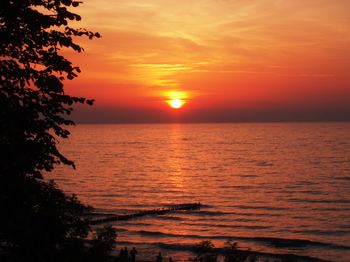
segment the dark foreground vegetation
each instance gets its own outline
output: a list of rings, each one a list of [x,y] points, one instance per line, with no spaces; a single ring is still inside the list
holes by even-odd
[[[73,195],[66,195],[53,183],[43,179],[43,175],[53,170],[56,164],[66,164],[74,167],[74,163],[62,155],[57,148],[58,138],[68,138],[69,132],[63,127],[74,123],[68,118],[75,103],[92,104],[92,100],[66,95],[63,88],[63,81],[75,78],[81,70],[61,55],[61,49],[70,49],[79,53],[83,49],[73,41],[75,37],[94,38],[100,35],[83,29],[72,28],[69,22],[82,20],[79,15],[68,11],[79,6],[81,2],[69,0],[0,0],[0,180],[0,262],[31,261],[42,262],[65,261],[111,261],[116,233],[110,226],[95,231],[90,225],[90,220],[84,215],[92,209],[84,205]]]
[[[194,250],[196,254],[196,258],[190,259],[196,262],[216,262],[219,260],[218,257],[221,256],[224,262],[303,262],[301,261],[310,262],[320,262],[325,261],[320,259],[304,256],[300,256],[289,254],[273,254],[249,250],[245,250],[239,249],[237,242],[229,241],[226,242],[224,248],[216,248],[211,241],[203,241],[196,245]]]
[[[216,262],[220,261],[227,262],[326,262],[323,260],[305,256],[300,256],[289,254],[273,254],[260,252],[256,252],[251,250],[243,250],[238,248],[237,242],[227,241],[224,247],[220,248],[216,248],[212,242],[207,240],[199,243],[190,250],[194,255],[180,260],[176,260],[169,256],[163,256],[161,252],[154,254],[153,259],[143,259],[142,256],[137,256],[138,253],[134,246],[129,252],[127,247],[121,248],[119,255],[115,257],[115,262],[174,262],[178,261],[199,262]]]

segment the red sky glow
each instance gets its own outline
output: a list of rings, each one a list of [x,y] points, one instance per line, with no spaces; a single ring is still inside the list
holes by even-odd
[[[148,122],[247,121],[350,120],[350,0],[310,0],[306,1],[284,0],[213,0],[191,1],[157,0],[88,0],[76,10],[84,17],[79,26],[102,33],[102,38],[94,41],[80,40],[85,49],[83,54],[64,53],[76,64],[80,66],[83,72],[76,80],[66,82],[67,93],[96,99],[96,105],[91,108],[78,108],[75,118],[82,122]],[[169,107],[168,99],[182,99],[187,102],[179,111]]]

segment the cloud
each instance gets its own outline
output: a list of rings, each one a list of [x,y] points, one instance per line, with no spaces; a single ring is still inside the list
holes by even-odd
[[[162,91],[175,89],[188,92],[192,96],[188,105],[192,104],[202,108],[232,103],[254,106],[271,103],[275,100],[287,102],[292,99],[295,104],[299,101],[301,108],[314,95],[333,93],[343,103],[342,96],[349,95],[350,81],[348,74],[350,67],[350,17],[347,12],[350,8],[350,1],[312,0],[307,1],[277,0],[204,0],[200,1],[144,0],[91,0],[82,5],[83,26],[99,32],[104,36],[100,40],[82,43],[86,48],[85,54],[77,56],[68,54],[75,62],[83,67],[83,73],[80,80],[76,82],[77,91],[85,92],[84,85],[88,84],[89,95],[94,95],[93,86],[97,86],[96,96],[110,105],[115,101],[116,106],[122,103],[150,105],[161,95]]]

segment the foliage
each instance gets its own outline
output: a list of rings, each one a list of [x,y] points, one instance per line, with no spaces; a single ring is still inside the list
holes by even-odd
[[[206,241],[203,241],[196,245],[195,250],[196,253],[199,254],[204,254],[212,252],[214,247],[215,247],[213,243],[209,240],[204,240]]]
[[[267,254],[251,251],[250,249],[246,250],[239,249],[237,242],[230,241],[226,241],[223,249],[219,248],[215,248],[214,244],[211,241],[207,240],[199,243],[195,245],[194,252],[198,255],[194,258],[191,258],[190,261],[197,262],[218,262],[218,255],[223,255],[223,262],[255,262],[260,261],[267,262],[272,261],[287,262],[296,261],[300,261],[300,257],[293,255],[288,254],[284,255],[278,254]],[[312,258],[309,259],[312,260]]]
[[[91,208],[81,204],[74,195],[68,196],[58,189],[52,181],[48,183],[30,178],[19,178],[15,177],[16,181],[8,181],[0,184],[1,195],[0,202],[2,210],[6,210],[0,218],[1,231],[0,254],[1,261],[72,261],[76,262],[83,261],[108,261],[110,251],[114,248],[115,231],[109,228],[99,230],[92,241],[86,240],[90,231],[89,223],[86,214]]]
[[[196,245],[194,250],[197,256],[191,260],[195,262],[214,262],[218,261],[218,255],[221,254],[224,256],[224,262],[254,262],[258,261],[258,256],[254,254],[254,252],[242,250],[238,249],[238,245],[236,242],[226,241],[223,251],[219,249],[215,249],[214,245],[211,241],[207,240],[201,242]]]
[[[67,0],[1,0],[0,5],[0,78],[1,82],[0,95],[0,134],[1,152],[4,157],[2,161],[1,174],[30,175],[38,178],[42,177],[42,171],[52,171],[55,164],[62,164],[74,165],[73,162],[64,157],[57,149],[57,137],[68,138],[69,132],[62,126],[74,124],[65,117],[71,114],[73,103],[85,103],[92,104],[94,100],[86,100],[85,98],[68,96],[64,91],[63,84],[64,79],[73,80],[81,70],[59,53],[63,49],[70,49],[80,53],[83,49],[73,41],[74,36],[100,37],[100,35],[83,29],[75,29],[69,26],[69,21],[81,20],[80,16],[67,10],[67,6],[76,7],[82,2]]]
[[[254,255],[249,252],[241,250],[238,249],[238,245],[237,242],[226,241],[224,249],[225,251],[225,256],[224,261],[227,262],[253,262],[257,261],[258,257]]]
[[[214,245],[211,241],[207,240],[201,242],[195,246],[195,250],[194,250],[197,255],[195,261],[206,262],[216,262],[217,260],[217,256],[214,252]]]
[[[107,226],[97,230],[95,233],[94,237],[91,244],[92,244],[91,248],[89,252],[91,256],[95,258],[99,258],[99,261],[107,261],[109,258],[109,253],[114,249],[115,231],[111,226]]]
[[[63,81],[75,79],[81,70],[75,66],[61,54],[63,49],[70,49],[76,52],[81,52],[83,48],[74,42],[75,37],[87,36],[90,40],[101,35],[82,29],[71,28],[69,22],[82,20],[79,15],[68,10],[68,8],[77,8],[81,2],[70,0],[0,0],[0,157],[0,261],[6,261],[109,261],[109,254],[114,245],[115,233],[111,227],[98,231],[92,240],[88,237],[93,233],[85,214],[92,209],[81,204],[75,196],[67,196],[52,182],[43,181],[43,173],[52,171],[56,164],[66,164],[74,167],[74,163],[62,155],[57,148],[58,138],[68,138],[69,133],[64,126],[73,125],[72,121],[66,118],[72,113],[74,103],[92,104],[93,100],[68,95],[64,92]]]

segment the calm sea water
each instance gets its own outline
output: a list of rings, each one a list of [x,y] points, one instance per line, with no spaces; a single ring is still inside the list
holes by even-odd
[[[77,169],[58,168],[52,176],[65,191],[77,193],[81,200],[96,207],[99,211],[120,214],[131,213],[139,210],[159,208],[167,204],[199,202],[205,205],[200,211],[178,212],[163,216],[152,216],[130,221],[112,223],[118,230],[118,246],[136,246],[144,256],[156,255],[156,251],[161,250],[165,256],[171,255],[177,259],[186,258],[192,245],[204,240],[211,240],[220,248],[227,239],[237,241],[240,247],[266,252],[299,254],[337,261],[350,261],[350,123],[309,124],[294,123],[290,124],[173,124],[125,125],[81,125],[73,128],[71,138],[59,144],[63,152],[77,163]]]

